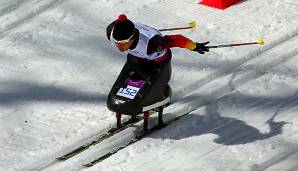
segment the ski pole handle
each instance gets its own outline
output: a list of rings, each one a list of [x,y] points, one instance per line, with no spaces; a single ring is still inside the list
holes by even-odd
[[[180,27],[170,28],[160,29],[157,31],[169,31],[180,30],[187,29],[191,29],[196,27],[196,23],[197,22],[193,21],[188,24],[190,26],[185,27]]]

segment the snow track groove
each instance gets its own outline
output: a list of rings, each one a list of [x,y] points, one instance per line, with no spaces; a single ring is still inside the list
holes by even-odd
[[[177,96],[183,96],[183,94],[188,94],[195,90],[198,87],[200,87],[222,76],[230,74],[235,72],[244,64],[254,59],[262,54],[267,52],[281,44],[287,41],[291,38],[293,37],[297,37],[298,33],[298,30],[293,31],[293,32],[279,38],[276,41],[269,44],[264,47],[264,48],[256,50],[248,54],[247,56],[243,57],[239,60],[234,63],[234,67],[230,67],[228,68],[224,71],[218,72],[214,74],[203,80],[199,80],[194,83],[187,86],[182,90],[177,92]]]
[[[240,87],[250,82],[266,75],[273,68],[287,61],[295,56],[298,52],[298,45],[292,43],[297,41],[298,36],[285,36],[280,43],[276,43],[271,45],[261,52],[256,52],[246,61],[242,61],[240,65],[236,67],[237,70],[233,69],[233,71],[244,71],[238,75],[233,72],[231,72],[223,76],[219,76],[198,87],[182,100],[177,101],[167,108],[165,110],[165,121],[171,118],[171,117],[185,115],[209,103],[225,97],[235,91]],[[107,142],[111,143],[112,148],[116,148],[112,140],[108,139],[100,143],[78,155],[64,162],[62,162],[53,167],[48,165],[48,167],[55,170],[63,170],[67,169],[74,170],[78,170],[83,167],[81,165],[93,159],[98,155],[99,155],[109,148]],[[125,134],[130,135],[139,132],[141,127],[142,122],[137,123],[140,127],[132,128],[125,133],[111,137],[113,140],[120,139]],[[218,87],[215,91],[205,93],[207,88],[217,84],[218,81],[222,82],[223,77],[226,83],[223,87]],[[202,159],[221,148],[223,145],[209,148],[204,154],[200,155]],[[261,65],[259,69],[263,69],[267,72],[255,72],[254,68],[248,68],[252,65],[258,66],[262,60],[267,59]],[[233,142],[246,135],[251,135],[250,131],[233,138],[229,141]],[[290,47],[286,53],[278,55],[274,52],[279,52],[279,48],[284,48],[286,47]],[[224,135],[228,134],[238,128],[231,127],[231,129],[224,133]],[[227,122],[225,125],[218,125],[215,129],[221,129],[221,127],[226,127]],[[200,99],[192,98],[197,95]],[[207,143],[208,140],[200,142],[201,143]],[[267,57],[273,55],[277,55],[270,58]],[[130,140],[123,140],[123,142],[127,142]],[[261,59],[256,59],[255,57],[259,57]],[[152,122],[156,119],[153,117]],[[72,164],[76,162],[76,166]]]
[[[10,13],[15,10],[22,6],[25,2],[26,3],[28,2],[23,0],[17,0],[19,1],[14,1],[10,4],[6,5],[2,5],[4,6],[0,7],[0,17],[3,15],[7,15],[5,14]]]
[[[195,109],[221,96],[220,91],[227,93],[236,89],[240,86],[261,76],[267,72],[272,67],[292,58],[293,53],[297,53],[297,51],[293,50],[286,54],[274,59],[268,66],[264,64],[264,68],[257,66],[257,73],[245,71],[254,68],[254,64],[249,65],[250,61],[268,52],[291,39],[292,36],[297,36],[297,29],[295,30],[290,30],[290,34],[274,39],[274,42],[268,42],[263,48],[256,49],[251,53],[244,56],[234,63],[232,67],[228,68],[223,72],[216,72],[212,75],[184,87],[175,94],[176,97],[182,97],[174,99],[174,103],[178,106],[182,103],[182,107],[175,110],[172,108],[168,113],[174,112],[179,113],[186,113]],[[185,11],[192,13],[189,18],[195,17],[200,23],[208,22],[207,19],[212,23],[233,23],[233,20],[229,20],[229,16],[240,14],[240,9],[247,12],[252,12],[256,9],[251,6],[238,5],[238,8],[230,8],[226,14],[210,8],[203,8],[198,5],[190,4],[190,0],[183,2],[176,0],[166,1],[160,0],[148,7],[144,6],[137,10],[136,19],[144,20],[147,23],[156,26],[165,23],[160,21],[161,16],[166,18],[175,17],[175,21],[180,21],[172,25],[185,23],[185,18],[179,16],[185,16]],[[23,23],[28,24],[33,19],[47,10],[55,7],[64,1],[52,0],[50,2],[31,0],[18,4],[13,2],[0,10],[0,22],[4,21],[4,27],[0,28],[0,38],[10,33],[13,33],[15,29],[23,25]],[[59,123],[59,119],[63,120],[62,124],[71,121],[79,122],[76,115],[73,116],[67,115],[61,111],[62,118],[57,112],[49,117],[42,116],[33,121],[34,125],[23,127],[30,134],[26,136],[18,134],[12,139],[24,140],[27,145],[19,151],[30,153],[35,151],[30,151],[27,140],[31,138],[37,143],[44,143],[44,138],[41,142],[39,138],[34,138],[34,135],[38,135],[38,137],[47,137],[43,132],[52,132]],[[225,77],[228,81],[227,86],[213,93],[207,92],[211,94],[210,100],[207,98],[196,103],[197,99],[191,96],[185,96],[191,94],[199,89],[206,86],[210,83]],[[7,121],[14,117],[21,117],[24,115],[23,108],[35,103],[30,101],[29,103],[17,105],[18,109],[11,112],[7,115],[0,118]],[[44,159],[50,159],[46,161],[37,162],[35,168],[42,168],[46,165],[54,166],[55,161],[56,153]],[[26,15],[19,17],[17,14],[28,7],[32,8],[29,4],[33,7],[33,11],[26,10]],[[77,63],[81,62],[87,65],[91,65],[87,58],[82,62],[80,58],[74,58],[72,59]],[[112,60],[103,60],[106,64],[119,63],[115,58]],[[13,19],[8,21],[1,20],[6,17]],[[83,68],[79,70],[84,73],[89,70]],[[58,88],[54,83],[48,86]],[[47,106],[46,102],[41,102],[40,105]],[[203,91],[198,91],[197,95],[201,95]],[[11,11],[10,13],[4,15],[5,11]],[[17,147],[22,147],[22,144],[16,144]],[[34,51],[41,47],[33,47]],[[212,52],[211,55],[221,55]],[[89,80],[97,78],[90,76]],[[45,123],[48,118],[51,123]],[[120,6],[123,6],[124,2],[120,2]],[[61,162],[61,168],[65,167]],[[63,107],[58,105],[58,109]],[[187,101],[192,99],[194,102]],[[48,162],[54,162],[52,165]],[[36,66],[39,64],[31,64]],[[73,111],[74,113],[81,111]],[[54,118],[58,120],[50,120]],[[61,141],[64,139],[59,137]],[[72,96],[73,99],[77,98]],[[38,99],[42,101],[43,99]]]
[[[231,15],[232,16],[236,16],[240,14],[253,14],[254,10],[259,10],[265,2],[256,3],[259,6],[247,6],[238,4],[237,8],[230,8],[225,12],[211,8],[205,8],[205,6],[197,5],[193,3],[187,1],[179,2],[180,4],[183,3],[183,5],[177,6],[178,2],[177,0],[170,1],[162,1],[157,5],[161,8],[154,8],[155,4],[152,4],[151,8],[144,9],[141,14],[137,13],[136,17],[137,21],[140,20],[148,20],[150,24],[156,25],[153,23],[160,23],[160,16],[169,16],[169,18],[177,15],[177,11],[183,11],[186,9],[197,15],[190,15],[193,16],[198,16],[193,18],[198,22],[198,31],[201,23],[209,22],[211,23],[221,25],[221,22],[228,23],[232,23],[236,21],[229,19]],[[298,29],[294,29],[290,30],[288,34],[284,35],[273,40],[273,42],[266,42],[266,38],[263,47],[257,49],[238,60],[233,63],[234,67],[230,67],[223,71],[216,72],[212,75],[210,75],[202,80],[198,80],[191,84],[186,86],[179,90],[175,93],[175,97],[182,97],[187,94],[190,93],[198,87],[202,86],[210,81],[227,74],[234,72],[237,68],[239,66],[255,58],[259,55],[267,51],[288,40],[292,37],[298,36]],[[174,25],[181,23],[183,26],[183,23],[186,24],[186,21],[181,18],[179,23],[172,24]],[[174,102],[180,100],[178,99],[174,99]],[[212,55],[218,55],[212,52],[211,51]],[[244,17],[240,15],[239,18]],[[156,11],[157,12],[151,12]],[[205,20],[208,19],[208,21]]]
[[[213,75],[205,80],[199,80],[196,82],[186,87],[183,91],[177,92],[177,96],[184,96],[185,94],[189,94],[196,90],[198,87],[202,87],[207,84],[226,75],[232,74],[236,75],[237,71],[243,64],[247,63],[260,55],[269,51],[279,45],[287,41],[292,37],[298,36],[297,35],[298,31],[296,30],[289,34],[281,37],[277,39],[276,40],[275,42],[271,42],[267,45],[264,46],[264,48],[255,50],[255,51],[242,58],[234,64],[234,68],[232,67],[228,69],[224,72],[220,72]],[[163,9],[162,9],[160,13],[156,12],[152,12],[152,8],[142,11],[142,14],[146,14],[144,15],[149,18],[149,21],[153,23],[157,21],[158,21],[158,15],[168,15],[173,14],[175,13],[175,9],[171,7],[176,1],[171,1],[170,4],[165,3],[165,4],[161,6],[165,8]],[[225,15],[221,15],[221,17],[213,17],[216,18],[215,22],[221,22],[225,17]],[[208,100],[198,106],[195,107],[190,110],[187,110],[187,113],[192,111],[196,109],[207,102]],[[208,14],[213,15],[214,11],[210,10],[206,10],[204,14],[204,15]],[[254,79],[254,75],[251,75],[251,79]],[[182,112],[182,114],[186,112],[184,108]],[[61,165],[63,169],[63,162],[62,162]],[[186,93],[185,89],[189,90]],[[174,102],[181,102],[178,100]],[[288,56],[286,57],[292,57],[290,56],[292,55]],[[85,156],[89,156],[87,155],[87,152]],[[235,87],[235,85],[232,86]],[[153,8],[154,10],[154,5]],[[148,12],[151,11],[150,13]],[[143,17],[138,17],[141,18]],[[246,78],[245,76],[244,79]]]
[[[35,17],[48,10],[55,7],[64,1],[65,0],[53,0],[49,1],[45,0],[41,1],[39,0],[35,0],[37,1],[31,1],[30,3],[26,3],[21,6],[17,6],[22,4],[16,4],[10,7],[14,7],[15,10],[10,13],[4,14],[1,16],[0,21],[2,23],[2,27],[0,29],[0,38],[4,36],[8,33],[13,29],[16,28],[25,23],[28,22]],[[7,10],[10,8],[6,9]]]
[[[227,145],[223,145],[217,144],[215,145],[205,146],[211,139],[203,139],[199,142],[196,142],[196,146],[202,147],[204,146],[204,153],[196,154],[193,153],[193,149],[190,148],[189,151],[185,151],[184,142],[182,141],[176,145],[168,149],[161,154],[161,156],[166,153],[171,152],[172,155],[177,154],[179,157],[179,149],[183,148],[184,150],[183,160],[197,162],[202,161],[196,165],[204,165],[203,161],[208,159],[212,161],[212,156],[220,155],[225,149],[222,149]],[[216,127],[211,127],[213,128],[207,132],[212,132],[216,130],[222,130],[226,131],[220,136],[225,136],[238,129],[234,124],[234,120],[230,120],[221,124],[216,124]],[[254,135],[254,132],[244,132],[226,142],[228,144],[233,141],[242,140],[245,142],[245,138],[241,139],[244,137],[250,138],[250,136]],[[180,164],[174,164],[170,166],[166,164],[167,162],[172,163],[176,162],[169,162],[172,160],[177,160],[177,158],[163,158],[164,163],[160,163],[160,165],[166,165],[165,170],[169,170],[177,168]],[[138,163],[138,167],[133,169],[140,169],[140,167],[144,168],[147,164],[149,166],[157,162],[153,160],[159,160],[158,156],[149,161],[143,161],[143,163]],[[272,164],[283,159],[288,156],[294,154],[295,152],[291,151],[291,153],[285,153],[285,156],[279,156],[270,162],[266,163],[265,167],[269,167],[268,163]],[[213,163],[215,167],[218,166],[218,168],[223,167],[222,163],[214,161]],[[192,168],[184,167],[182,169],[191,170],[196,170],[195,164]],[[287,121],[293,118],[298,116],[294,115],[282,120]],[[290,101],[297,98],[296,94],[288,99]],[[279,117],[286,117],[288,113],[286,113]],[[262,126],[263,128],[267,127],[267,124],[264,123]],[[223,98],[229,97],[229,95],[222,97]],[[262,120],[267,117],[263,116],[265,117],[259,119]],[[255,166],[252,170],[257,170]],[[274,106],[278,106],[281,104],[277,104]],[[225,129],[226,126],[230,129]],[[263,170],[264,166],[260,169]],[[278,141],[277,139],[272,141]],[[261,100],[257,101],[260,103]],[[234,164],[239,164],[238,162]],[[298,56],[295,57],[298,59]],[[232,163],[235,161],[231,161]],[[170,130],[171,128],[167,129]],[[216,99],[219,100],[221,99]]]
[[[188,161],[200,161],[207,160],[211,156],[215,156],[214,153],[220,154],[220,150],[226,145],[213,145],[209,147],[204,147],[205,151],[198,156],[198,154],[187,155],[188,153],[184,152],[183,160]],[[219,125],[208,131],[211,132],[217,130],[226,130],[221,136],[228,135],[239,128],[232,126],[234,121],[235,120],[230,120]],[[283,55],[287,59],[280,59],[280,63],[272,62],[272,68],[267,68],[269,71],[280,64],[282,64],[289,60],[294,58],[298,60],[297,52],[297,48],[293,47],[294,51],[291,52],[287,54]],[[234,142],[238,140],[243,140],[244,142],[251,137],[255,133],[247,131],[233,138],[226,142],[228,144]],[[184,147],[184,141],[162,152],[165,154],[171,150],[171,154],[175,154],[175,150],[178,156],[179,152],[179,146]],[[143,163],[138,163],[138,166],[143,168],[147,165],[149,166],[156,162],[155,159],[158,160],[159,156],[149,161],[143,161]],[[237,89],[230,92],[226,92],[227,94],[217,99],[206,101],[206,103],[211,103],[226,97],[233,93],[237,93]],[[288,116],[288,112],[283,114],[278,117],[284,117],[289,116],[282,120],[286,122],[298,116],[294,115]],[[296,100],[292,103],[296,103],[297,99],[297,92],[286,100],[290,102]],[[203,146],[208,143],[211,139],[207,139],[196,143],[197,146]],[[285,156],[279,156],[279,160],[274,159],[271,164],[284,158],[293,153],[285,153]],[[260,75],[255,75],[255,79],[259,79],[268,75],[267,73],[264,73]],[[168,166],[166,170],[170,170],[178,167],[179,163],[178,165],[172,164],[174,165]],[[173,158],[164,158],[163,160],[165,163],[170,160],[176,160],[176,158],[172,159]],[[275,104],[276,108],[278,106],[287,105],[287,101],[283,104]],[[248,79],[242,84],[244,85],[248,83],[253,79]],[[264,123],[261,127],[265,128],[268,125]],[[259,100],[255,103],[262,103],[262,100]],[[263,120],[267,117],[265,116],[259,120]],[[278,111],[272,118],[279,114]],[[194,168],[184,168],[187,169],[195,169],[195,165]],[[224,129],[224,127],[228,127],[230,129]],[[197,109],[199,107],[195,107],[193,110]],[[217,164],[215,161],[214,163],[215,167]],[[218,166],[222,165],[218,162]],[[273,139],[272,142],[277,141]],[[188,152],[191,153],[193,149]],[[197,165],[203,164],[202,162]],[[169,163],[175,163],[174,161]],[[268,167],[268,163],[265,165]],[[139,169],[138,167],[133,169]],[[290,45],[291,43],[286,42]],[[247,138],[242,139],[246,136]],[[170,130],[171,128],[167,129]],[[159,164],[163,165],[162,163]]]

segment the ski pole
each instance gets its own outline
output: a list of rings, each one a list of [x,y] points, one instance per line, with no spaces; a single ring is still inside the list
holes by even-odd
[[[238,46],[251,45],[256,44],[263,45],[264,43],[262,36],[261,38],[260,36],[257,42],[240,43],[236,44],[219,45],[213,46],[207,46],[205,47],[211,48],[215,48],[230,47]]]
[[[159,29],[159,31],[170,31],[179,30],[188,29],[195,28],[196,27],[196,23],[197,22],[193,21],[187,24],[189,25],[186,27],[179,27],[171,28]]]

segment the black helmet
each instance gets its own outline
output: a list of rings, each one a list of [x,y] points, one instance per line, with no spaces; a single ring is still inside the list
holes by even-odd
[[[125,40],[131,37],[134,33],[135,26],[134,26],[133,22],[132,22],[128,19],[127,19],[126,15],[122,14],[120,15],[119,15],[114,26],[112,35],[113,39],[118,40]]]

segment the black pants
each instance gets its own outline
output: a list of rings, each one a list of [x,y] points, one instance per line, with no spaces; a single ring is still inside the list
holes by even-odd
[[[127,60],[125,66],[123,67],[123,71],[125,67],[126,69],[124,70],[128,70],[127,69],[135,72],[137,78],[135,79],[139,79],[148,80],[149,78],[162,77],[163,77],[163,82],[167,84],[170,81],[172,69],[171,71],[171,51],[169,50],[167,54],[168,54],[168,56],[166,60],[157,62],[148,60],[130,55],[127,56]]]

